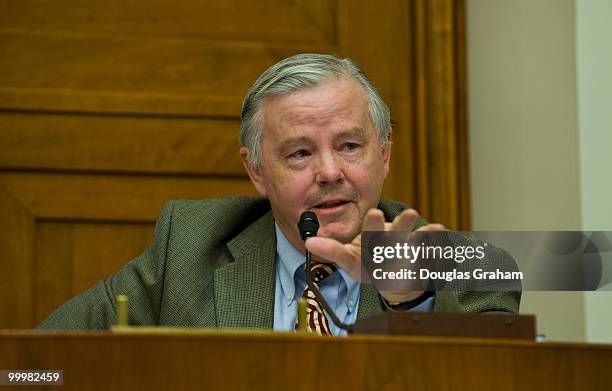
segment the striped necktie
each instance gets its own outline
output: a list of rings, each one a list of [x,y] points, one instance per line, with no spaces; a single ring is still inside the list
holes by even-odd
[[[307,285],[302,296],[307,302],[307,326],[309,331],[315,332],[321,335],[331,335],[328,319],[326,317],[320,302]],[[311,262],[311,270],[310,270],[312,281],[318,288],[321,282],[335,271],[336,271],[336,267],[331,264],[316,262]]]

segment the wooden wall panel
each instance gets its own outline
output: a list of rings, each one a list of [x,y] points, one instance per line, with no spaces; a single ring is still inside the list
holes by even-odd
[[[330,45],[267,44],[243,42],[123,37],[92,36],[79,34],[39,33],[35,34],[7,32],[0,29],[0,54],[11,61],[0,61],[0,107],[12,109],[79,112],[125,113],[206,116],[238,116],[243,97],[250,84],[271,64],[281,58],[303,51],[332,51]]]
[[[14,199],[36,219],[102,221],[153,222],[157,217],[160,210],[168,200],[180,198],[187,199],[216,198],[228,195],[257,195],[248,178],[206,178],[111,175],[13,172],[5,172],[0,175],[0,187]]]
[[[35,227],[33,217],[29,210],[14,197],[8,193],[0,185],[0,217],[2,224],[2,234],[0,234],[0,245],[2,249],[0,257],[0,328],[30,327],[34,324],[31,316],[33,296],[35,291],[32,281],[33,274],[32,269],[34,246],[34,233]]]
[[[244,169],[237,153],[239,121],[234,119],[225,119],[94,115],[82,116],[62,114],[12,112],[0,114],[0,126],[3,141],[0,145],[0,166],[9,169],[26,169],[167,174],[210,174],[244,176]]]
[[[3,0],[0,15],[0,26],[7,30],[39,32],[76,31],[83,33],[153,37],[213,38],[221,39],[269,42],[310,43],[326,43],[332,41],[335,34],[335,2],[326,0],[291,1],[283,0],[215,0],[199,1],[151,0],[147,1],[137,0],[64,0],[60,5],[55,1]]]
[[[239,161],[237,136],[241,102],[249,86],[264,69],[280,59],[299,52],[325,52],[350,57],[363,67],[390,105],[395,126],[391,174],[385,185],[385,196],[410,203],[427,218],[454,228],[469,228],[465,102],[463,0],[387,0],[374,3],[366,0],[234,0],[189,1],[151,0],[88,0],[54,1],[0,0],[0,222],[7,232],[1,236],[0,271],[5,277],[0,283],[0,327],[32,327],[52,307],[113,271],[151,240],[151,228],[162,206],[169,199],[256,195]],[[83,249],[100,248],[100,240],[116,243],[108,249],[88,258]],[[68,277],[53,280],[53,273]]]
[[[120,269],[127,262],[142,253],[143,249],[153,241],[153,223],[140,224],[120,223],[102,223],[42,221],[36,225],[35,238],[35,252],[33,268],[33,285],[38,288],[33,299],[33,311],[34,323],[40,322],[51,312],[65,302],[67,297],[73,297],[89,288],[103,276],[108,276]]]

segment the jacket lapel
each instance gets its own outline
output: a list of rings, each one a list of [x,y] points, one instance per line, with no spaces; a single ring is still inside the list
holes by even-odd
[[[229,242],[227,246],[233,258],[232,262],[215,270],[214,285],[217,326],[224,328],[258,328],[269,329],[273,328],[274,309],[276,238],[272,213],[268,212]]]
[[[357,316],[357,320],[359,320],[380,314],[384,311],[382,305],[379,294],[373,286],[369,284],[361,284],[360,291],[360,296]]]
[[[454,292],[452,291],[436,291],[434,305],[434,311],[451,312],[465,312],[464,308],[458,300]]]

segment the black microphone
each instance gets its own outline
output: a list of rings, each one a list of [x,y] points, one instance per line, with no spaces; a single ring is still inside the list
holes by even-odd
[[[315,213],[310,211],[306,211],[301,214],[298,224],[298,228],[302,239],[305,242],[307,238],[316,236],[318,231],[319,227],[318,219]],[[309,271],[311,268],[311,256],[310,252],[306,249],[306,270]],[[307,283],[310,287],[311,283],[311,275],[307,271]]]
[[[312,277],[310,272],[312,260],[311,259],[311,253],[307,250],[305,250],[306,260],[307,284],[309,288],[313,293],[336,326],[347,331],[350,335],[354,329],[354,324],[346,324],[340,321],[340,320],[322,295],[317,287],[312,281]],[[306,211],[301,214],[298,224],[298,228],[302,239],[305,242],[307,238],[316,236],[320,225],[319,224],[318,219],[315,213],[310,211]]]
[[[306,211],[301,214],[299,221],[298,228],[302,239],[304,242],[307,238],[316,236],[319,228],[319,224],[318,219],[315,213],[310,211]]]

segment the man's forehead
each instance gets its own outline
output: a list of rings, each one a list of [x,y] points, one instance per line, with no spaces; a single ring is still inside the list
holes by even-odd
[[[319,116],[327,111],[347,111],[362,110],[367,107],[367,96],[359,82],[353,79],[345,78],[340,79],[325,81],[313,86],[301,88],[291,92],[276,96],[270,96],[263,99],[262,106],[266,109],[270,108],[283,110],[287,114],[298,119],[303,115],[306,119],[314,110]]]
[[[292,138],[300,135],[305,129],[317,129],[321,131],[333,130],[333,133],[343,133],[360,129],[364,134],[371,125],[367,98],[360,84],[353,80],[337,80],[332,82],[327,82],[319,86],[296,91],[282,96],[274,97],[264,100],[262,110],[265,133],[272,131],[275,138]]]

